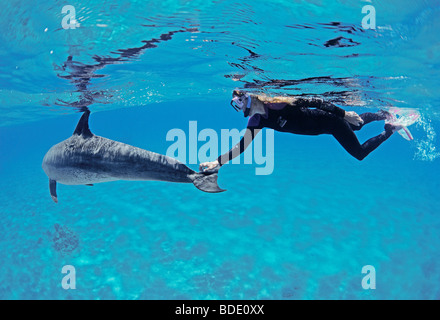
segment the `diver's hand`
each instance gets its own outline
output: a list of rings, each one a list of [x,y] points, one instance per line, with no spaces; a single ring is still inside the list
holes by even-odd
[[[356,112],[352,111],[346,111],[345,114],[344,119],[351,124],[356,125],[354,126],[359,126],[363,124],[364,122],[362,119]]]
[[[220,165],[218,161],[219,160],[214,160],[216,161],[201,163],[200,166],[199,170],[202,172],[203,171],[208,171],[213,169]]]

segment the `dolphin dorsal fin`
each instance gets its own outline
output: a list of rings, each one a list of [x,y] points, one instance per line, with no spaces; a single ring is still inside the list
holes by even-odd
[[[92,132],[90,131],[88,123],[90,112],[89,110],[86,110],[81,117],[73,134],[80,135],[84,137],[85,138],[89,138],[93,136]]]

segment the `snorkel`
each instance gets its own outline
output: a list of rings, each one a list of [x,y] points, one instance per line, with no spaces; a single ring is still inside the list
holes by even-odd
[[[252,100],[250,95],[246,93],[241,93],[241,94],[237,91],[234,90],[233,96],[234,94],[234,96],[231,101],[231,105],[237,112],[242,111],[244,112],[244,117],[245,117],[249,116],[251,104]],[[245,104],[246,99],[247,99],[247,103]]]

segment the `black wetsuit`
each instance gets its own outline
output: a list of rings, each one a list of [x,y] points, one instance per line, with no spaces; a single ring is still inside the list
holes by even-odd
[[[298,99],[294,105],[285,103],[284,106],[280,104],[266,104],[266,115],[256,114],[252,116],[249,120],[246,132],[241,141],[228,152],[220,156],[218,160],[221,165],[236,157],[244,151],[262,128],[271,128],[278,131],[304,135],[312,135],[329,134],[333,135],[342,146],[354,157],[359,160],[363,159],[394,133],[389,125],[384,132],[370,139],[361,145],[353,131],[360,130],[364,125],[373,121],[386,120],[386,112],[370,113],[363,113],[360,116],[364,122],[361,126],[355,126],[344,120],[345,110],[319,99]],[[272,107],[277,105],[276,110]]]

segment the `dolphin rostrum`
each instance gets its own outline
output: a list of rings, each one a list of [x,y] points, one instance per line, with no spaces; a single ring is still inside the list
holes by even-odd
[[[95,135],[90,131],[88,123],[90,111],[86,110],[82,115],[74,132],[71,137],[51,147],[43,159],[42,167],[49,179],[49,186],[52,199],[57,203],[56,182],[68,185],[91,185],[95,183],[123,180],[150,180],[188,183],[192,183],[201,191],[215,193],[225,191],[217,185],[217,172],[203,173],[197,173],[182,163],[173,158]]]

